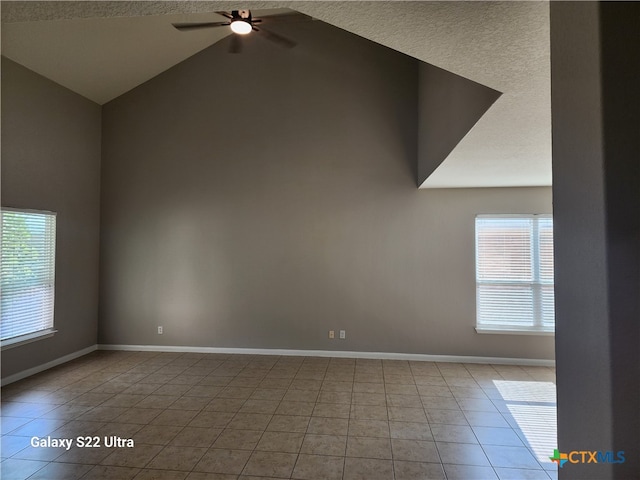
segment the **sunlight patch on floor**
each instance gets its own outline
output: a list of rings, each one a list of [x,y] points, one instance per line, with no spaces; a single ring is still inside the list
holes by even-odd
[[[521,381],[509,381],[495,380],[494,383],[505,402],[508,410],[515,423],[522,433],[522,440],[526,442],[534,454],[541,463],[550,463],[549,457],[557,446],[556,392],[555,385],[551,382]]]

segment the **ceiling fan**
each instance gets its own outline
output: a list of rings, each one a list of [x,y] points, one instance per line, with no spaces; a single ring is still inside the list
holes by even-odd
[[[307,20],[312,17],[299,13],[291,13],[268,16],[258,19],[252,17],[251,10],[234,10],[230,12],[215,12],[225,17],[229,20],[224,22],[176,23],[172,24],[175,28],[181,31],[185,31],[216,27],[229,26],[231,30],[234,34],[231,39],[230,49],[230,53],[239,53],[242,48],[242,44],[241,37],[254,32],[258,33],[266,39],[286,48],[293,48],[297,43],[292,40],[275,33],[267,29],[262,25],[258,28],[256,24],[296,20]]]

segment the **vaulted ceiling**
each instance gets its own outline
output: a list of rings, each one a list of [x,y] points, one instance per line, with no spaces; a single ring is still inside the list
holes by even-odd
[[[373,2],[325,1],[293,2],[276,1],[243,3],[195,1],[85,2],[29,2],[2,2],[2,54],[44,76],[98,103],[103,104],[171,67],[228,35],[227,29],[193,31],[186,35],[170,26],[172,22],[221,21],[216,11],[251,7],[255,15],[281,13],[288,7],[503,93],[423,184],[423,188],[551,185],[551,137],[549,26],[549,7],[547,2],[415,2],[377,1]]]

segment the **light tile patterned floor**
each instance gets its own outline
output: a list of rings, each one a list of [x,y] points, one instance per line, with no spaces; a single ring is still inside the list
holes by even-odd
[[[552,368],[334,358],[139,352],[113,352],[99,351],[2,388],[2,479],[132,479],[213,480],[283,478],[306,480],[539,479],[557,478],[556,465],[548,460],[556,446],[555,373]],[[30,446],[32,437],[74,440],[72,448]],[[98,437],[101,446],[79,448],[77,437]],[[114,437],[133,439],[134,447],[104,445]]]

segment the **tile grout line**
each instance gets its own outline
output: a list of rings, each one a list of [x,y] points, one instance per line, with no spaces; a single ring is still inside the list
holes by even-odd
[[[118,368],[117,375],[113,375],[109,378],[101,376],[102,382],[86,390],[86,384],[91,376],[95,374],[113,372],[111,369],[112,366],[105,363],[100,363],[100,368],[95,367],[93,368],[88,365],[81,364],[76,366],[75,370],[61,372],[65,376],[65,380],[64,386],[59,386],[54,390],[49,391],[50,394],[75,384],[79,384],[76,387],[61,393],[65,395],[69,393],[75,394],[68,399],[63,403],[50,405],[55,405],[52,409],[38,415],[37,417],[30,418],[29,423],[39,419],[44,420],[49,420],[53,421],[58,418],[63,422],[56,427],[54,431],[68,426],[82,416],[87,415],[88,420],[100,425],[97,429],[102,429],[111,424],[117,424],[119,418],[132,408],[141,408],[136,406],[145,399],[155,394],[154,392],[163,387],[171,385],[188,385],[181,383],[169,383],[186,373],[183,373],[199,363],[195,360],[181,371],[174,374],[171,379],[164,378],[162,383],[155,390],[144,394],[144,398],[135,403],[128,405],[118,406],[118,404],[110,405],[104,405],[120,395],[123,395],[126,390],[136,383],[131,383],[129,387],[124,388],[118,393],[104,391],[110,395],[93,405],[92,404],[74,403],[81,396],[92,392],[98,394],[102,394],[100,387],[106,385],[109,381],[125,375],[130,372],[135,371],[140,371],[139,368],[145,365],[152,368],[146,372],[145,378],[155,374],[162,375],[161,371],[165,368],[171,366],[176,360],[187,359],[187,354],[183,354],[176,357],[167,358],[165,362],[150,362],[154,357],[148,358],[131,355],[131,361],[123,361],[127,359],[118,358],[118,365],[114,368]],[[246,378],[253,378],[256,383],[251,384],[251,393],[246,398],[238,399],[242,401],[237,409],[218,435],[206,449],[212,448],[215,442],[224,431],[233,430],[228,428],[229,423],[239,414],[241,409],[245,406],[258,389],[263,388],[268,388],[269,385],[260,386],[261,383],[265,382],[267,376],[273,371],[281,357],[277,357],[279,359],[272,363],[268,369],[260,368],[262,365],[256,363],[257,368],[261,370],[266,370],[267,373],[261,372],[260,376]],[[329,378],[331,373],[340,374],[339,366],[332,366],[330,358],[324,365],[322,379],[314,401],[313,408],[303,434],[302,438],[302,442],[300,446],[297,450],[296,459],[291,475],[292,476],[301,454],[302,445],[307,434],[309,434],[310,423],[314,412],[320,401],[322,392],[331,392],[334,390],[323,390],[323,386]],[[216,398],[223,398],[217,396],[230,385],[228,384],[217,392],[204,404],[200,405],[196,412],[186,424],[180,425],[176,425],[179,429],[166,444],[160,445],[161,449],[152,457],[146,462],[144,467],[135,467],[138,468],[144,468],[152,463],[164,449],[171,446],[171,442],[175,440],[179,435],[187,429],[189,425],[200,413],[204,412],[208,405]],[[232,356],[228,355],[219,359],[219,363],[205,374],[203,374],[201,379],[197,382],[188,384],[190,388],[181,392],[176,394],[176,398],[172,403],[161,408],[159,415],[165,412],[171,412],[173,409],[169,408],[181,399],[192,397],[196,398],[199,396],[187,395],[195,386],[205,386],[208,384],[200,384],[204,379],[228,363]],[[467,423],[473,434],[477,444],[481,446],[481,450],[488,459],[485,447],[493,444],[485,444],[481,442],[469,419],[466,412],[474,412],[477,410],[463,410],[458,398],[468,398],[463,396],[464,392],[459,391],[455,394],[451,391],[452,385],[447,383],[447,387],[460,411],[463,415]],[[390,406],[388,400],[389,393],[385,375],[384,362],[382,362],[383,388],[384,393],[385,407],[387,411],[387,424],[391,454],[392,471],[394,476],[396,475],[395,468],[395,457],[392,444],[391,431],[391,418],[389,411]],[[357,415],[354,409],[358,406],[354,397],[356,392],[354,392],[356,380],[357,366],[357,360],[354,360],[353,371],[350,375],[351,381],[351,387],[349,407],[349,412],[347,422],[347,444],[349,437],[349,428],[352,421],[356,419]],[[87,410],[78,415],[69,416],[57,417],[45,418],[46,414],[68,405],[87,406]],[[473,379],[475,384],[483,391],[485,396],[494,406],[502,419],[506,421],[508,426],[504,429],[514,432],[516,430],[512,423],[508,422],[503,411],[498,408],[494,401],[495,399],[488,396],[483,385],[479,384],[477,379],[467,367],[467,365],[462,365],[466,372]],[[88,412],[99,412],[100,407],[115,408],[122,408],[122,411],[106,421],[93,422]],[[275,413],[283,403],[287,392],[292,390],[292,385],[301,369],[304,364],[304,360],[297,364],[296,373],[291,376],[284,394],[278,401],[274,411],[270,413],[269,424],[273,419]],[[248,358],[242,365],[239,371],[235,371],[235,374],[229,383],[231,383],[235,380],[243,378],[242,373],[246,371],[248,374],[252,364],[252,359]],[[525,448],[536,460],[538,467],[536,470],[542,469],[547,476],[551,476],[540,462],[532,448],[532,446],[527,444]],[[435,444],[435,438],[433,434],[433,426],[430,422],[426,410],[426,406],[423,402],[419,391],[417,392],[421,402],[423,412],[427,418],[426,425],[428,425],[432,438]],[[27,385],[22,388],[12,392],[12,396],[9,400],[14,400],[19,403],[18,391],[28,392],[29,388]],[[411,362],[408,362],[410,372],[414,387],[417,389],[417,385],[415,376],[416,372],[412,367]],[[39,383],[34,383],[32,387],[32,391],[38,391],[38,385],[47,386],[47,380],[43,377]],[[346,475],[346,464],[347,454],[346,449],[343,456],[343,479]],[[443,374],[449,374],[446,376],[451,377],[451,372],[444,372],[437,366],[441,378],[445,378]],[[503,372],[499,372],[494,369],[495,377],[505,379]],[[537,380],[531,375],[526,374],[528,378],[521,381],[545,381],[543,380]],[[263,430],[256,446],[264,436],[268,427],[268,423]],[[56,461],[58,457],[50,461],[45,461],[45,466],[52,463],[61,463]],[[394,371],[395,372],[388,375],[403,375],[402,370]],[[141,429],[152,424],[153,419],[151,419],[140,428]],[[19,426],[9,432],[3,434],[3,436],[12,433],[22,427]],[[493,472],[497,474],[496,466],[495,468],[490,460],[489,464],[492,468]],[[436,449],[440,462],[443,467],[442,458],[437,448]],[[37,404],[41,398],[37,397],[33,397],[34,402],[31,403]],[[23,451],[29,447],[25,447],[12,455],[12,457]],[[339,374],[335,381],[344,381]],[[328,404],[333,406],[333,402],[340,400],[336,398]],[[510,374],[508,376],[515,381],[519,381]],[[160,354],[158,354],[156,360],[162,360]],[[257,451],[255,447],[251,450],[251,454]],[[460,384],[460,388],[466,388],[464,384]],[[100,462],[91,466],[95,468]],[[100,399],[97,396],[92,402]],[[200,376],[194,372],[192,376]],[[66,381],[70,378],[74,380],[70,382]],[[469,399],[472,400],[476,397],[470,396]],[[522,441],[521,435],[517,437]],[[175,409],[175,411],[181,411],[181,409]],[[243,385],[237,384],[238,388]],[[166,394],[172,393],[167,390]],[[397,411],[399,415],[403,412]],[[202,455],[196,464],[201,460]],[[87,400],[88,402],[91,397],[88,397]],[[335,392],[342,391],[338,389]],[[420,460],[411,460],[415,462]],[[126,364],[127,368],[123,369]],[[124,421],[121,423],[129,423]],[[260,398],[255,401],[260,401]],[[408,420],[400,420],[403,421],[410,421]],[[162,426],[162,423],[157,424]],[[189,471],[194,471],[193,468]],[[540,373],[539,377],[543,375]],[[111,455],[110,452],[107,456]],[[148,385],[154,385],[153,383]],[[135,393],[131,393],[133,396]],[[246,462],[243,469],[246,465]]]

